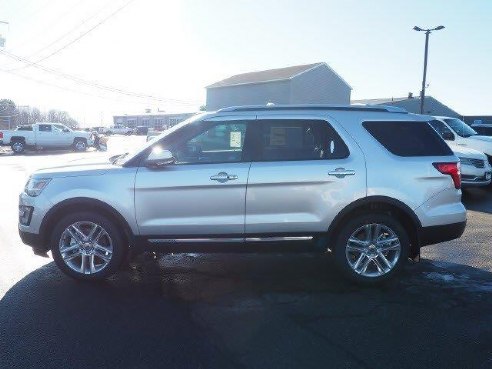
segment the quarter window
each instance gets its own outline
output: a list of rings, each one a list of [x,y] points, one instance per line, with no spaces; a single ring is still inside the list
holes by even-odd
[[[259,120],[260,129],[260,142],[255,146],[259,146],[259,159],[262,161],[291,161],[308,160],[339,159],[348,157],[349,151],[344,142],[331,126],[326,121],[320,120]]]
[[[362,123],[365,128],[375,139],[389,151],[395,155],[405,157],[434,156],[444,156],[453,155],[452,151],[445,142],[427,122],[413,121],[370,121]]]

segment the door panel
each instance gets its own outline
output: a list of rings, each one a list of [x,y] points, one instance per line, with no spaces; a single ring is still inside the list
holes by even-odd
[[[245,197],[248,174],[250,163],[231,163],[227,164],[206,164],[172,165],[164,169],[156,170],[143,167],[138,170],[135,186],[136,217],[141,235],[189,235],[240,234],[244,233]],[[220,179],[223,172],[228,174],[231,180],[224,181]],[[219,179],[215,180],[210,178],[218,175]]]
[[[135,191],[136,217],[141,235],[174,235],[178,236],[195,235],[216,235],[237,234],[242,236],[244,232],[246,188],[251,162],[245,159],[248,123],[255,118],[229,116],[195,123],[190,127],[184,127],[173,137],[179,137],[167,143],[166,138],[156,144],[154,149],[165,148],[173,153],[176,163],[159,169],[139,168],[136,178]]]
[[[310,156],[306,148],[311,146],[319,150],[319,136],[313,138],[305,135],[312,129],[304,127],[304,134],[297,144],[292,125],[283,133],[278,124],[268,139],[274,146],[285,141],[288,147],[282,147],[274,155],[275,147],[265,150],[270,157],[277,155],[280,160],[283,151],[286,157],[291,159],[298,155],[301,160],[281,161],[258,161],[252,163],[249,176],[246,200],[246,234],[269,233],[305,233],[324,232],[337,214],[346,206],[357,199],[366,196],[366,177],[365,160],[360,149],[340,127],[334,127],[343,141],[333,141],[339,146],[345,144],[350,154],[338,155],[331,145],[333,129],[326,133],[326,141],[320,152],[327,150],[335,152],[322,154],[320,160],[302,160]],[[309,116],[300,116],[299,120],[313,120],[318,121],[325,118]],[[273,118],[258,116],[258,124],[263,126],[265,120]],[[276,116],[272,119],[290,121],[292,117]],[[295,148],[297,154],[289,152],[289,147]],[[315,145],[308,142],[315,140]]]

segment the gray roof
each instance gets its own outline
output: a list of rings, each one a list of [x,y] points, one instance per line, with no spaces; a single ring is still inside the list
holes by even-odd
[[[287,67],[246,73],[235,75],[205,87],[208,88],[214,88],[232,86],[247,84],[252,84],[278,81],[289,80],[307,71],[328,64],[320,62],[317,63]],[[343,80],[343,79],[339,76]]]
[[[402,106],[397,103],[404,102],[402,103],[411,102],[420,102],[420,95],[415,97],[399,97],[371,99],[352,100],[351,104],[377,105],[391,105]],[[425,98],[425,102],[428,103],[430,102],[438,106],[442,109],[446,109],[450,112],[447,114],[453,114],[456,116],[462,116],[451,108],[438,100],[431,96],[427,95]],[[407,105],[403,105],[407,109],[408,109]]]
[[[409,99],[408,97],[392,97],[390,98],[383,98],[367,99],[353,100],[352,99],[351,104],[362,104],[366,105],[367,104],[372,105],[389,104],[393,102],[397,102],[402,101]],[[427,99],[430,96],[426,96]],[[420,98],[418,97],[417,97],[418,100]]]

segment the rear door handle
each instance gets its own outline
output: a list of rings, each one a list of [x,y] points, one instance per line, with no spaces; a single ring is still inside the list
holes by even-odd
[[[337,177],[338,178],[343,178],[346,176],[350,176],[355,175],[355,171],[353,170],[348,170],[344,168],[337,168],[333,171],[328,172],[328,175]]]
[[[222,183],[226,182],[230,180],[235,180],[239,177],[237,175],[233,174],[229,174],[225,172],[219,172],[218,174],[214,175],[211,176],[210,179]]]

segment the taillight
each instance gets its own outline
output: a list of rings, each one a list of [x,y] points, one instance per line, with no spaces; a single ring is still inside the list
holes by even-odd
[[[3,139],[3,132],[0,132],[0,139]]]
[[[455,188],[458,189],[461,187],[461,181],[460,164],[459,162],[457,163],[433,163],[433,165],[440,173],[444,174],[449,175],[452,177],[454,184]]]

